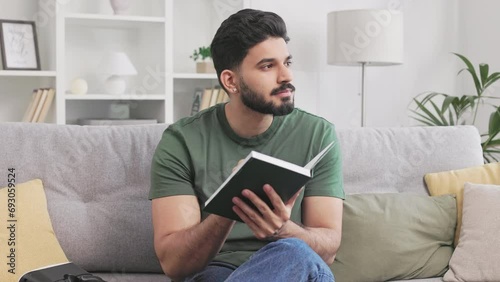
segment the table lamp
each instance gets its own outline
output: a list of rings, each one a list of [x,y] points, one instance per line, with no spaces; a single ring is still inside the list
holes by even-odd
[[[108,93],[117,95],[125,93],[127,86],[123,76],[128,76],[137,75],[137,71],[130,60],[126,53],[122,52],[113,52],[103,57],[99,66],[99,71],[107,76],[105,83],[105,88]]]
[[[327,56],[328,64],[334,65],[355,66],[361,66],[361,126],[366,126],[365,99],[365,87],[364,83],[366,66],[386,66],[402,64],[403,60],[403,16],[401,11],[397,11],[374,9],[366,9],[364,10],[352,10],[336,11],[328,13],[327,18]]]

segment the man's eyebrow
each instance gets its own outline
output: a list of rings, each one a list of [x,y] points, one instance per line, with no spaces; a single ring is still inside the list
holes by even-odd
[[[276,60],[273,58],[265,58],[261,60],[255,65],[261,65],[259,64],[273,62]],[[292,59],[293,58],[292,55],[290,55],[284,60],[287,61],[288,61]]]

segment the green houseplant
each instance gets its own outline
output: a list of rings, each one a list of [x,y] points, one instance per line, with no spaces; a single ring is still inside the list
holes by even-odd
[[[474,82],[475,94],[471,95],[454,96],[442,93],[434,92],[428,92],[422,93],[415,97],[412,102],[417,106],[410,108],[411,117],[425,125],[436,126],[465,125],[465,124],[476,125],[476,121],[477,115],[480,110],[491,110],[488,126],[488,132],[481,134],[482,140],[481,144],[483,151],[483,155],[485,162],[499,161],[500,147],[500,108],[498,104],[500,97],[489,96],[486,90],[493,85],[496,81],[500,79],[500,72],[496,72],[489,74],[489,64],[479,64],[478,72],[466,57],[457,53],[453,53],[463,61],[466,67],[460,70],[458,74],[464,71],[469,73]]]
[[[189,57],[192,59],[196,62],[196,69],[197,73],[215,73],[215,71],[212,60],[210,48],[209,46],[202,46],[197,49],[194,50],[192,55]]]

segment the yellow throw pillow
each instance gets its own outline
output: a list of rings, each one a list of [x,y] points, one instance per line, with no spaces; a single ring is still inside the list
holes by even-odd
[[[60,246],[52,227],[47,208],[47,202],[41,179],[36,179],[25,183],[19,184],[12,183],[10,187],[0,188],[0,242],[3,246],[0,246],[1,253],[0,260],[0,281],[11,282],[16,282],[27,272],[38,268],[60,263],[69,262]]]
[[[457,246],[459,237],[462,220],[463,195],[464,183],[468,182],[480,184],[500,184],[500,163],[497,162],[475,167],[468,168],[443,172],[433,173],[426,174],[424,178],[430,194],[433,196],[437,196],[447,194],[456,194],[457,204],[457,225],[454,242],[455,246]]]

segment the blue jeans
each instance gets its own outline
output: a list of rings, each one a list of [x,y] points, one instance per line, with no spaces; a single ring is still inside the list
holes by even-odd
[[[308,281],[321,282],[326,281],[330,282],[335,281],[331,270],[318,254],[313,251],[306,243],[299,239],[291,238],[287,239],[283,239],[270,243],[251,256],[250,259],[239,267],[230,264],[218,262],[212,262],[202,271],[186,279],[185,282],[219,282],[223,281],[230,282],[244,282],[251,281],[264,282],[269,281],[284,282],[295,281],[299,282]]]

